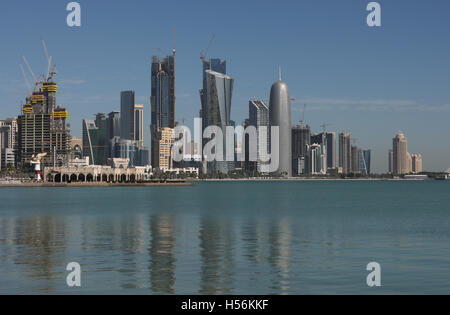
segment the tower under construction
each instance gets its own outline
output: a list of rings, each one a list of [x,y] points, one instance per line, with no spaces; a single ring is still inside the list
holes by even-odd
[[[49,77],[45,80],[41,82],[36,82],[36,90],[26,99],[26,103],[22,107],[22,114],[18,118],[18,134],[19,138],[18,145],[18,160],[21,166],[28,165],[33,156],[42,153],[47,153],[41,164],[45,166],[67,166],[70,153],[70,129],[66,124],[66,120],[68,116],[66,109],[56,105],[56,95],[58,88],[57,84],[53,81],[54,71],[52,71]]]

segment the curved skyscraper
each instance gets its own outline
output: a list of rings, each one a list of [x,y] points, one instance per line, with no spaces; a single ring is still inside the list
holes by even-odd
[[[279,126],[279,169],[274,173],[290,177],[292,176],[292,144],[291,109],[289,89],[286,83],[280,80],[272,85],[270,97],[270,126]]]

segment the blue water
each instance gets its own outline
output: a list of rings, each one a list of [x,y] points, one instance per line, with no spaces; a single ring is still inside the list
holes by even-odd
[[[302,182],[238,182],[198,183],[193,187],[43,188],[0,188],[0,294],[72,294],[112,293],[117,294],[385,294],[450,293],[450,182],[428,181],[379,181],[306,181]],[[66,283],[66,265],[71,262],[80,262],[82,270],[82,288],[69,288]],[[382,267],[382,288],[369,288],[366,283],[367,263],[375,261]]]

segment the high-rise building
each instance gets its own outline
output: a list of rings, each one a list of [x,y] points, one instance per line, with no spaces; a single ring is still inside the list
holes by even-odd
[[[280,79],[272,85],[270,96],[270,126],[279,126],[279,165],[278,170],[274,173],[283,176],[292,177],[292,142],[291,101],[289,89],[286,83],[281,80],[281,74]],[[271,148],[272,153],[274,148]]]
[[[257,146],[256,144],[257,150],[256,154],[259,161],[256,161],[256,170],[260,173],[262,172],[261,167],[263,164],[267,164],[267,161],[270,143],[269,140],[270,125],[269,114],[269,109],[267,105],[262,101],[256,100],[251,100],[249,103],[249,126],[255,127],[257,131]],[[248,140],[246,139],[246,150],[250,150],[251,147],[247,145]],[[265,127],[265,132],[261,131],[261,127]]]
[[[413,154],[411,155],[412,161],[412,172],[418,174],[416,173],[421,173],[423,170],[422,160],[422,156],[419,154]]]
[[[135,109],[134,122],[135,130],[134,134],[135,136],[134,140],[138,142],[139,149],[144,147],[144,127],[143,125],[144,105],[137,104],[135,105]]]
[[[231,106],[234,80],[232,77],[210,70],[206,70],[207,85],[206,94],[207,109],[206,122],[207,126],[216,126],[222,129],[223,137],[223,161],[214,161],[208,164],[208,171],[214,173],[228,174],[229,172],[234,170],[233,164],[226,161],[227,152],[226,143],[226,127],[231,126]]]
[[[326,139],[327,159],[327,168],[330,169],[335,169],[337,165],[336,162],[336,133],[334,132],[327,132],[326,135]]]
[[[135,91],[122,91],[121,94],[121,100],[120,123],[120,137],[125,140],[134,140],[134,135],[135,129],[134,125],[135,109],[134,111],[135,105]]]
[[[406,138],[403,133],[399,132],[393,140],[393,174],[398,175],[407,174],[411,171],[409,169],[408,154],[408,142]]]
[[[336,162],[336,133],[334,132],[325,132],[327,133],[322,133],[315,135],[311,135],[311,144],[322,144],[325,142],[327,157],[327,168],[330,169],[335,169],[337,165]]]
[[[106,155],[107,158],[113,158],[114,154],[112,148],[112,140],[116,137],[120,137],[120,112],[118,111],[113,111],[108,114],[107,122],[106,135],[107,142]]]
[[[22,115],[19,116],[17,121],[18,127],[18,139],[17,162],[22,166],[29,165],[32,156],[41,153],[47,153],[47,155],[42,161],[43,166],[64,166],[68,165],[70,154],[70,130],[66,123],[68,112],[63,108],[56,106],[56,94],[58,87],[53,80],[54,72],[45,82],[41,83],[40,89],[33,92],[31,96],[26,98],[26,104],[22,106]]]
[[[173,56],[168,55],[161,60],[155,56],[153,57],[151,69],[151,96],[150,100],[151,104],[151,162],[153,166],[160,165],[159,146],[161,140],[162,129],[168,128],[172,129],[175,128],[175,109],[176,105],[175,86],[175,50],[173,50]]]
[[[316,175],[321,174],[326,174],[327,170],[327,166],[326,157],[325,147],[323,143],[321,144],[314,143],[307,146],[307,153],[305,161],[306,165],[306,169],[308,174]]]
[[[359,157],[358,150],[359,150],[357,146],[351,146],[351,172],[354,173],[359,173],[360,170],[359,165]]]
[[[305,160],[307,155],[308,146],[311,145],[311,131],[309,125],[303,126],[305,125],[299,125],[292,128],[292,151],[293,159],[292,157],[293,163],[292,167],[293,169],[293,173],[295,176],[305,174],[309,171],[308,170],[307,165]]]
[[[201,105],[200,116],[202,120],[202,134],[208,126],[208,112],[207,89],[207,77],[208,75],[206,71],[210,70],[225,75],[227,74],[226,67],[226,60],[217,59],[203,60],[202,62],[203,86],[200,92]],[[203,146],[208,141],[204,140]]]
[[[83,154],[83,157],[89,157],[90,165],[106,165],[106,157],[105,153],[106,145],[106,129],[101,129],[97,127],[95,121],[89,120],[84,119],[82,125]]]
[[[393,150],[389,150],[388,157],[388,166],[389,174],[393,174]]]
[[[173,159],[171,153],[172,146],[174,145],[174,137],[172,128],[163,128],[158,131],[158,139],[160,139],[157,144],[154,148],[152,146],[152,153],[154,149],[157,155],[158,155],[158,159],[153,162],[152,166],[157,169],[164,170],[171,169],[173,166]]]
[[[352,161],[351,157],[352,153],[351,144],[351,137],[350,133],[340,133],[339,136],[339,167],[343,169],[342,170],[343,174],[347,174],[351,173],[352,169]]]
[[[360,173],[364,175],[370,175],[371,173],[371,150],[365,149],[359,149],[358,151],[358,155],[359,173]]]

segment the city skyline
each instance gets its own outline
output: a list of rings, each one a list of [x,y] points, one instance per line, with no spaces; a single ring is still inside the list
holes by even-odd
[[[309,14],[309,18],[280,22],[280,18],[256,29],[248,26],[252,20],[244,21],[252,4],[242,4],[242,12],[237,15],[234,27],[241,27],[245,34],[237,35],[220,27],[200,30],[200,25],[185,27],[190,19],[196,16],[195,10],[200,4],[189,4],[188,17],[183,17],[181,13],[186,4],[176,3],[173,20],[164,22],[157,18],[123,25],[123,23],[109,24],[98,4],[82,3],[85,10],[92,16],[79,31],[66,29],[56,21],[48,20],[32,31],[25,27],[15,28],[14,18],[20,14],[22,22],[33,23],[38,18],[22,11],[19,0],[1,22],[9,24],[1,29],[7,48],[0,52],[2,59],[2,118],[17,116],[27,90],[18,66],[22,53],[28,57],[36,73],[45,66],[43,53],[37,47],[40,36],[45,37],[58,66],[56,79],[62,88],[57,103],[69,109],[73,136],[81,137],[81,120],[87,115],[119,109],[118,92],[129,89],[136,90],[136,102],[144,104],[144,138],[149,141],[149,62],[160,46],[166,51],[172,47],[173,27],[177,25],[177,121],[185,117],[187,125],[197,115],[200,105],[198,90],[201,86],[201,63],[198,59],[200,51],[205,50],[212,32],[218,35],[208,55],[226,60],[231,74],[236,78],[231,117],[239,125],[246,117],[249,99],[255,96],[267,100],[279,63],[283,66],[285,80],[297,102],[292,104],[292,124],[300,120],[302,104],[307,102],[306,123],[312,127],[312,133],[318,133],[323,122],[332,124],[329,130],[339,133],[347,129],[358,138],[358,146],[372,149],[372,172],[386,172],[388,165],[387,153],[391,146],[392,137],[400,130],[407,134],[412,152],[422,152],[425,170],[442,171],[449,167],[450,149],[435,143],[445,143],[446,121],[450,100],[448,89],[449,44],[442,41],[449,22],[440,16],[449,7],[448,3],[437,1],[433,11],[424,4],[412,0],[408,5],[383,3],[383,29],[375,31],[364,25],[365,2],[360,5],[322,1],[318,5],[283,3],[301,16]],[[113,16],[117,16],[120,8],[125,14],[143,15],[137,9],[147,5],[131,1],[126,7],[111,3]],[[279,49],[265,49],[268,41],[277,41],[275,35],[280,30],[284,31]],[[113,49],[113,38],[123,43],[134,43],[133,50]],[[263,18],[276,8],[266,3],[258,12]],[[409,13],[422,18],[418,26],[404,17]],[[36,4],[26,4],[30,11],[36,5],[36,11],[44,15],[54,13],[52,7],[47,14]],[[232,2],[229,7],[219,13],[224,15],[236,9],[237,3]],[[81,47],[92,44],[92,49],[79,53],[72,47]],[[168,31],[157,34],[155,25],[162,23]],[[100,31],[106,36],[98,44],[93,41]],[[314,21],[324,15],[330,16],[330,21]],[[14,28],[15,38],[4,30]],[[255,34],[254,38],[249,37],[249,29]]]

